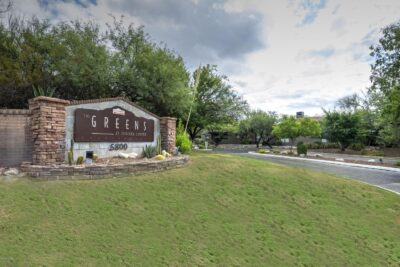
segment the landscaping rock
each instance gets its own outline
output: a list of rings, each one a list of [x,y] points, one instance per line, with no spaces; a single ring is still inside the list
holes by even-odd
[[[377,162],[373,159],[369,159],[368,162],[372,163]]]
[[[126,159],[129,158],[129,154],[125,153],[122,153],[122,152],[118,154],[118,157]]]
[[[280,154],[284,155],[288,155],[288,151],[281,151]]]
[[[0,176],[4,174],[3,173],[5,169],[6,168],[0,168]]]
[[[300,154],[299,156],[303,158],[305,157],[305,154]]]
[[[19,170],[15,168],[11,168],[9,169],[5,171],[4,170],[4,175],[9,176],[15,176],[19,174]]]
[[[346,161],[342,158],[335,158],[336,161],[339,161],[343,162]]]
[[[138,156],[138,154],[134,152],[128,154],[128,158],[137,158]]]

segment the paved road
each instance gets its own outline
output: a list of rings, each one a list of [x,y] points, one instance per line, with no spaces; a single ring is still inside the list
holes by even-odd
[[[256,155],[248,154],[247,151],[239,150],[220,150],[215,152],[234,154],[242,156],[254,158],[271,162],[276,163],[312,169],[319,171],[333,174],[348,178],[357,180],[387,189],[396,192],[400,194],[400,173],[396,172],[386,171],[380,170],[368,169],[357,167],[336,165],[332,165],[328,163],[306,161],[302,161],[285,158],[279,158],[265,157]]]

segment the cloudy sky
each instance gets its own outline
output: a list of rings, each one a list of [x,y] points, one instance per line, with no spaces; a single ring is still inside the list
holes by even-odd
[[[76,19],[96,21],[101,24],[112,21],[111,14],[117,17],[124,16],[124,22],[142,25],[156,43],[162,42],[183,56],[188,67],[192,70],[200,64],[218,64],[220,73],[228,76],[231,84],[250,104],[252,108],[277,111],[281,113],[293,113],[300,110],[309,115],[322,114],[321,107],[332,108],[336,99],[357,92],[363,92],[368,85],[371,60],[368,47],[378,41],[382,27],[400,20],[400,0],[213,0],[63,0],[14,0],[14,12],[22,14],[26,17],[35,16],[55,21],[66,21]]]

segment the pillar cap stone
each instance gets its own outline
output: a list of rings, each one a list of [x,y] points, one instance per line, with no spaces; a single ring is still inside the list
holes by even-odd
[[[40,97],[36,97],[32,99],[29,100],[32,101],[36,101],[51,102],[63,104],[67,105],[70,104],[70,101],[57,98],[50,97],[44,96],[38,96]]]
[[[161,119],[175,120],[177,120],[177,118],[173,117],[161,117]]]

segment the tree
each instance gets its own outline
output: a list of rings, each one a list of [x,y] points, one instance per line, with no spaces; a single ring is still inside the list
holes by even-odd
[[[113,90],[115,95],[120,95],[127,96],[133,101],[161,116],[172,116],[183,117],[186,113],[190,104],[189,74],[185,66],[183,59],[165,47],[160,47],[151,42],[148,35],[143,31],[143,27],[135,28],[133,24],[123,27],[123,21],[114,20],[114,24],[109,26],[107,37],[112,43],[114,50],[112,57],[113,81]]]
[[[54,96],[66,99],[86,99],[124,96],[155,113],[161,116],[174,116],[181,117],[185,115],[190,101],[189,74],[181,57],[168,49],[152,43],[141,27],[136,28],[132,24],[127,27],[123,27],[123,21],[115,21],[113,25],[109,25],[108,32],[102,32],[99,25],[91,22],[85,23],[77,21],[51,24],[46,20],[41,20],[34,18],[27,20],[10,17],[7,23],[0,20],[0,107],[17,108],[26,107],[29,98],[33,97],[33,88],[54,88]]]
[[[370,77],[372,84],[369,90],[370,96],[377,108],[381,116],[382,124],[382,129],[380,133],[381,139],[391,142],[386,145],[400,145],[400,21],[388,26],[381,31],[383,35],[380,39],[378,44],[371,47],[371,55],[376,60],[372,66],[371,76]]]
[[[201,130],[205,129],[209,126],[219,124],[228,124],[238,121],[243,115],[248,108],[247,102],[240,97],[236,93],[228,83],[226,76],[218,75],[216,66],[206,65],[201,68],[201,72],[197,89],[197,94],[194,101],[192,114],[188,126],[188,132],[192,140],[199,134]],[[192,74],[195,78],[196,73]]]
[[[297,119],[293,116],[283,116],[282,120],[277,124],[273,128],[273,134],[281,138],[288,138],[290,141],[290,149],[292,150],[293,145],[296,139],[301,136],[307,137],[312,136],[320,136],[321,132],[321,128],[319,123],[315,120],[307,117],[303,118]]]
[[[266,142],[268,146],[272,148],[270,143],[273,138],[272,132],[273,126],[277,120],[277,114],[274,112],[266,112],[260,110],[254,111],[249,113],[248,117],[240,122],[239,127],[241,135],[249,135],[247,134],[253,135],[257,148],[258,148],[261,142]]]
[[[343,152],[350,144],[362,141],[364,134],[362,130],[361,121],[359,114],[357,113],[345,111],[324,111],[325,114],[323,123],[324,127],[324,132],[327,139],[333,142],[338,142],[340,146]]]

